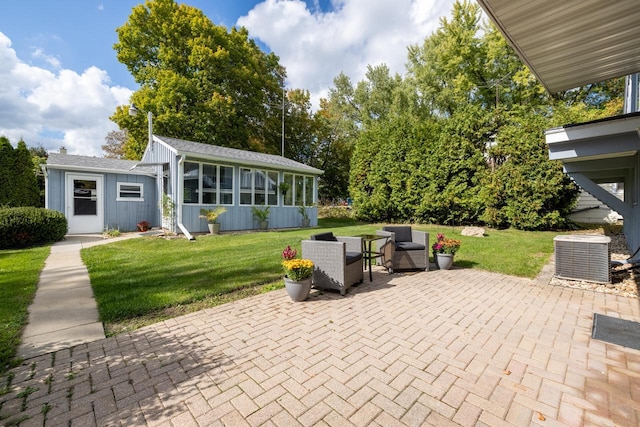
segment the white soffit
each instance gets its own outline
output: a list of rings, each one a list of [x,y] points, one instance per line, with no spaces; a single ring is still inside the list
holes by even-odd
[[[575,125],[566,126],[550,129],[545,132],[546,140],[547,144],[580,140],[603,137],[609,137],[613,135],[631,133],[637,133],[640,126],[640,117],[637,113],[631,115],[614,117],[609,119],[601,120]]]
[[[498,27],[525,63],[549,92],[553,93],[634,73],[640,72],[640,0],[477,0],[480,5]]]

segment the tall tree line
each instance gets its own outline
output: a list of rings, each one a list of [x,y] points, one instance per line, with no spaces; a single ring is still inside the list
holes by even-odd
[[[369,221],[422,222],[452,224],[484,223],[496,227],[512,226],[523,229],[545,229],[567,226],[567,218],[577,198],[577,187],[563,171],[560,163],[549,161],[543,130],[563,124],[586,121],[619,113],[621,108],[622,80],[591,85],[550,96],[540,85],[493,25],[481,22],[480,8],[474,3],[465,1],[454,4],[451,19],[442,19],[438,30],[421,44],[409,47],[406,76],[392,76],[385,65],[370,67],[364,80],[352,85],[345,76],[338,76],[328,102],[344,121],[343,144],[352,146],[349,189],[358,217]]]

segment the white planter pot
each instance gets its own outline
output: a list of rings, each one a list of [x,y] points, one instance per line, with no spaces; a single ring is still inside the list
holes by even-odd
[[[439,269],[444,270],[448,270],[452,268],[454,255],[450,254],[445,254],[437,253],[436,256],[436,263]]]

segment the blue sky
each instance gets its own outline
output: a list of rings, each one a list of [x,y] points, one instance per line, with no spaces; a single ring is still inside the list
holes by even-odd
[[[117,105],[128,104],[128,99],[137,86],[125,67],[117,61],[112,45],[117,41],[116,29],[127,21],[133,7],[144,2],[140,0],[21,0],[4,3],[0,16],[0,135],[7,136],[14,145],[22,137],[29,146],[41,145],[50,150],[56,150],[63,145],[73,154],[102,156],[101,146],[107,133],[118,128],[108,119]],[[247,27],[251,36],[266,50],[276,52],[288,72],[287,86],[310,90],[315,105],[331,86],[334,77],[342,71],[355,82],[363,78],[367,65],[387,64],[393,72],[403,73],[407,46],[420,42],[438,26],[440,17],[449,15],[454,0],[189,0],[180,2],[199,8],[217,25]]]

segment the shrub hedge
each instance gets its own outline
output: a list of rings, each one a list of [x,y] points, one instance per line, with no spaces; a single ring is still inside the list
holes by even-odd
[[[10,208],[0,209],[0,249],[17,248],[22,248],[48,242],[53,242],[62,240],[67,232],[68,226],[67,221],[63,214],[57,211],[42,208],[28,207],[19,207],[15,208]]]

